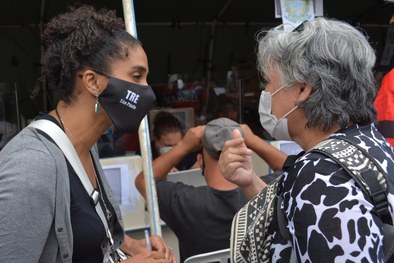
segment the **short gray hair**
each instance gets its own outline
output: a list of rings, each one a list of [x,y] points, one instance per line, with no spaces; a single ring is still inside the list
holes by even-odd
[[[339,124],[343,129],[350,123],[355,123],[363,125],[373,122],[376,117],[376,112],[373,106],[373,101],[376,91],[376,83],[373,73],[373,69],[376,59],[375,53],[364,34],[347,23],[331,19],[321,17],[306,22],[291,32],[285,31],[279,26],[265,32],[261,31],[257,36],[258,40],[258,52],[257,56],[258,70],[263,74],[271,70],[278,72],[284,84],[306,83],[312,85],[312,91],[307,101],[299,103],[299,107],[304,109],[307,120],[306,127],[317,127],[324,131],[328,131],[334,124]]]

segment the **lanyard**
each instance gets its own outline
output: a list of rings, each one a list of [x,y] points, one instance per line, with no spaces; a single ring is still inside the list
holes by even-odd
[[[44,132],[53,139],[68,160],[81,181],[93,204],[97,213],[101,220],[104,226],[107,238],[110,242],[111,248],[114,249],[114,243],[111,232],[108,226],[108,223],[101,206],[99,202],[100,197],[100,193],[96,191],[91,183],[81,162],[76,152],[74,147],[69,139],[60,127],[54,123],[48,120],[40,119],[32,122],[29,126],[40,130]]]

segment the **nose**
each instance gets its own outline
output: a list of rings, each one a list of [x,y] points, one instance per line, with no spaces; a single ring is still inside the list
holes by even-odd
[[[394,25],[394,14],[393,14],[390,20],[390,24],[393,25]]]

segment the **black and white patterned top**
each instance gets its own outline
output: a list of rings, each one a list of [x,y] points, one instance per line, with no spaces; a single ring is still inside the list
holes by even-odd
[[[334,161],[322,154],[313,152],[302,155],[284,175],[282,183],[279,188],[284,192],[281,206],[284,210],[288,223],[287,227],[291,235],[291,243],[284,239],[279,233],[277,222],[272,223],[270,230],[273,241],[270,252],[272,262],[290,262],[291,249],[294,248],[298,262],[384,262],[383,255],[381,223],[368,196],[363,193],[360,188],[356,186],[354,180]],[[354,125],[345,130],[335,133],[330,137],[345,137],[360,146],[373,156],[389,176],[389,210],[394,221],[394,151],[373,125],[360,126]]]

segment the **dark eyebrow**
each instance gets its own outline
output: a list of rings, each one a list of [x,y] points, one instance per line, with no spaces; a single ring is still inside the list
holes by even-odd
[[[148,69],[146,67],[139,65],[135,65],[137,66],[134,66],[133,65],[132,70],[139,70],[144,72],[148,72]]]

